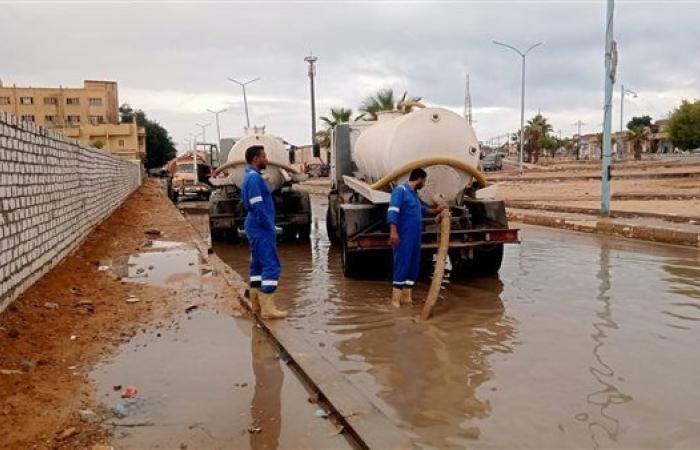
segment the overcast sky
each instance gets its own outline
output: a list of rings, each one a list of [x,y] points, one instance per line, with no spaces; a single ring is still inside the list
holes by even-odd
[[[251,123],[267,125],[267,130],[299,145],[310,142],[309,89],[305,57],[311,50],[317,57],[317,111],[323,116],[331,105],[357,108],[364,97],[384,87],[423,97],[428,104],[444,106],[462,113],[465,73],[470,73],[475,130],[481,140],[516,130],[519,124],[520,58],[513,52],[490,43],[495,39],[523,48],[542,40],[545,44],[528,55],[526,118],[540,110],[565,137],[575,131],[574,121],[585,121],[584,132],[598,130],[602,121],[605,2],[381,2],[365,2],[38,2],[3,2],[0,18],[0,78],[6,84],[42,86],[81,86],[84,79],[117,80],[121,98],[165,126],[179,145],[191,133],[199,131],[195,123],[214,122],[207,109],[229,108],[221,117],[222,136],[240,136],[245,122],[240,89],[226,78],[262,78],[248,88]],[[614,29],[619,51],[618,80],[640,95],[625,102],[625,116],[649,113],[654,119],[666,116],[683,98],[700,98],[700,2],[669,1],[617,2]],[[619,128],[619,82],[615,92],[614,129]],[[216,135],[214,125],[206,128],[209,141]]]

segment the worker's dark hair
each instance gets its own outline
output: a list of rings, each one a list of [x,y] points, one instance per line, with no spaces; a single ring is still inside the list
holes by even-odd
[[[421,168],[417,168],[412,170],[409,176],[409,181],[414,181],[418,179],[423,179],[427,178],[427,173]]]
[[[264,147],[260,145],[255,145],[248,148],[245,153],[245,157],[247,164],[251,164],[254,158],[260,154],[264,149]]]

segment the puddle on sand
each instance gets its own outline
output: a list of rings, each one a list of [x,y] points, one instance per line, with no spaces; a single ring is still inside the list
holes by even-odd
[[[181,317],[162,329],[154,329],[137,335],[112,359],[96,367],[91,375],[99,397],[109,411],[116,404],[129,404],[127,417],[120,419],[113,417],[106,422],[115,424],[112,444],[117,448],[185,448],[239,448],[267,449],[282,448],[352,448],[342,435],[336,435],[331,421],[313,415],[319,406],[308,402],[310,394],[290,369],[278,359],[276,350],[269,342],[263,331],[247,321],[204,310]],[[138,397],[126,402],[119,396],[127,385],[138,388]],[[249,433],[249,427],[260,427],[259,433]],[[120,386],[123,390],[115,391],[113,386]]]
[[[112,272],[123,280],[129,282],[145,283],[163,285],[200,276],[200,256],[197,249],[188,247],[186,243],[165,241],[152,241],[149,251],[121,256],[112,261],[111,266]]]

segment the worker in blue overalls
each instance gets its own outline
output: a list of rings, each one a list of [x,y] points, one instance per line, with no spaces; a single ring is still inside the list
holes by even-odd
[[[267,167],[267,158],[263,146],[257,145],[247,149],[245,155],[247,164],[245,176],[242,187],[242,199],[247,211],[245,223],[245,229],[249,242],[251,253],[249,295],[254,313],[260,313],[263,319],[278,319],[286,317],[287,313],[276,308],[274,301],[274,293],[277,287],[281,269],[276,248],[275,211],[274,202],[270,191],[260,172]]]
[[[422,169],[413,169],[409,176],[409,181],[393,189],[388,210],[388,221],[390,225],[390,237],[389,242],[393,249],[393,278],[392,305],[398,308],[403,303],[408,304],[412,303],[412,290],[419,273],[421,254],[422,216],[429,214],[438,214],[447,207],[444,203],[440,203],[434,208],[429,208],[418,198],[418,192],[425,184],[427,173]]]

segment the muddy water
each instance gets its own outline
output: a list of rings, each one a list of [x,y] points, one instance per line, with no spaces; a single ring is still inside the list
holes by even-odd
[[[291,311],[291,323],[422,448],[696,448],[700,447],[700,389],[696,388],[700,365],[700,255],[698,251],[529,227],[522,230],[523,245],[507,247],[500,278],[479,278],[449,284],[429,323],[415,323],[411,318],[419,312],[421,305],[395,311],[388,306],[390,282],[353,280],[342,277],[338,249],[329,245],[324,227],[324,198],[315,198],[315,222],[311,244],[279,244],[279,251],[284,270],[279,291],[280,303]],[[214,250],[237,271],[245,274],[249,258],[245,244],[217,244]],[[424,299],[428,287],[424,281],[416,289],[415,298]],[[193,218],[205,228],[206,218]]]
[[[112,444],[117,448],[213,449],[217,448],[256,449],[297,448],[352,448],[342,435],[338,435],[331,421],[316,417],[315,412],[321,406],[307,402],[310,394],[297,378],[279,358],[277,349],[272,346],[262,330],[248,321],[209,311],[198,310],[173,320],[163,327],[146,330],[136,336],[112,359],[98,366],[91,374],[99,396],[106,408],[118,408],[125,417],[109,419],[114,428]],[[121,394],[129,384],[138,388],[138,395],[131,399],[122,399]]]

